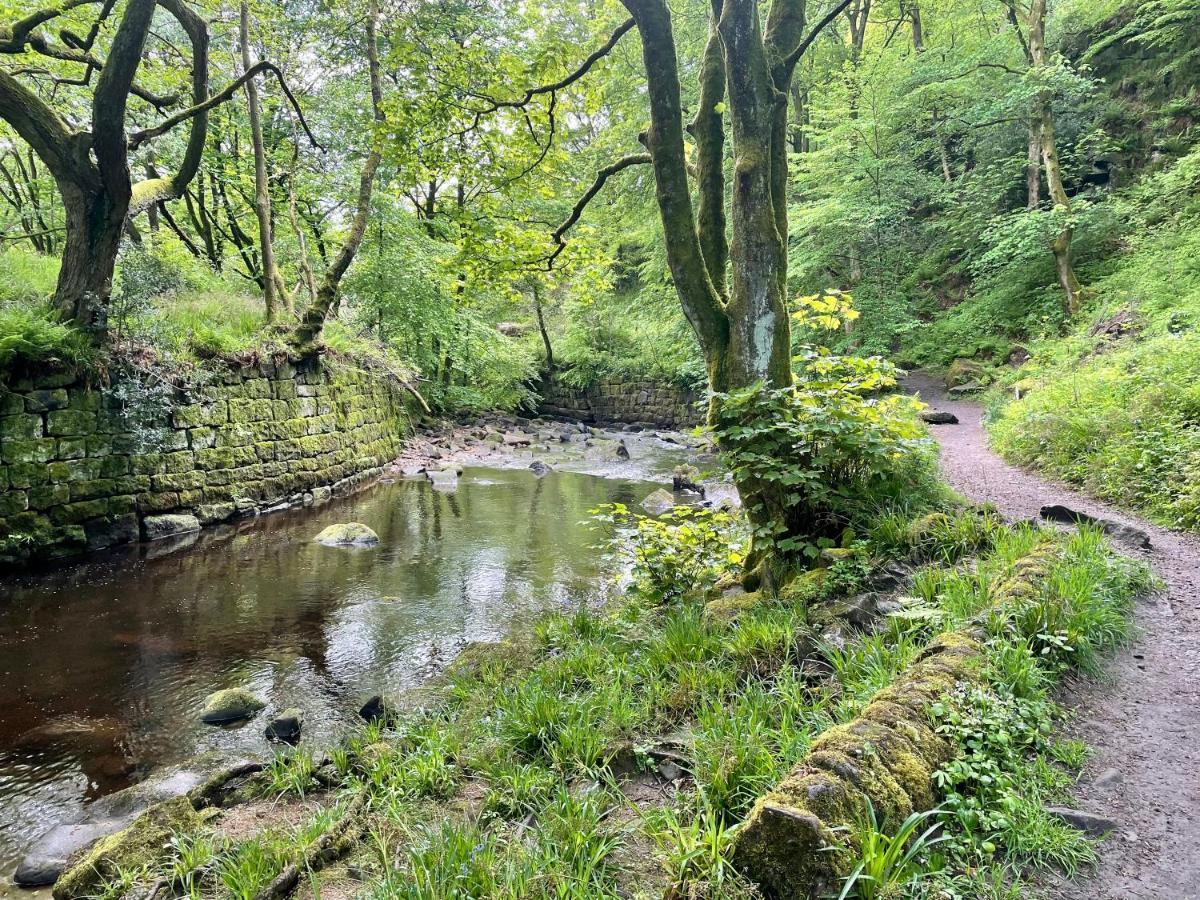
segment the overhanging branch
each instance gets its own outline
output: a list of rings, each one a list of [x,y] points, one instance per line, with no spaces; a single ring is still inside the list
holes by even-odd
[[[177,125],[230,99],[250,79],[264,72],[269,72],[275,75],[286,97],[296,113],[301,124],[312,145],[318,149],[323,149],[310,130],[299,103],[286,83],[282,71],[274,64],[268,61],[260,61],[220,91],[201,103],[176,113],[154,126],[132,134],[129,139],[129,150],[135,150],[147,141],[168,132]]]
[[[836,19],[850,4],[852,0],[841,0],[831,11],[819,21],[809,33],[792,52],[788,54],[784,61],[784,65],[789,69],[793,68],[824,29]]]
[[[556,244],[555,249],[546,260],[547,270],[552,269],[554,261],[566,246],[564,236],[578,221],[589,203],[600,191],[610,177],[632,166],[652,163],[652,158],[648,152],[628,155],[599,170],[592,184],[576,203],[567,218],[554,231],[552,237]]]

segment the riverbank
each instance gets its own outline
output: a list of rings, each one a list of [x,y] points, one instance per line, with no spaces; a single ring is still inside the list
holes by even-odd
[[[753,896],[753,867],[737,864],[741,822],[760,797],[798,765],[854,779],[830,745],[838,723],[852,724],[952,632],[982,627],[989,637],[961,690],[939,691],[938,739],[959,748],[944,764],[956,803],[942,815],[953,849],[942,867],[892,873],[898,885],[914,878],[957,891],[1014,867],[1081,866],[1091,859],[1090,843],[1046,808],[1067,798],[1079,752],[1048,737],[1055,714],[1045,692],[1072,665],[1090,667],[1123,633],[1129,603],[1145,582],[1138,570],[1110,555],[1098,538],[1003,526],[984,511],[966,510],[954,515],[879,516],[859,541],[777,595],[745,595],[725,581],[743,533],[735,519],[717,511],[702,514],[700,545],[688,519],[649,531],[694,562],[663,570],[634,566],[636,590],[600,608],[580,602],[532,622],[519,638],[461,653],[443,679],[414,695],[394,696],[373,707],[375,720],[321,759],[305,749],[282,754],[266,771],[241,784],[233,799],[186,839],[188,854],[151,862],[111,894],[188,869],[201,893],[237,889],[241,896],[268,897],[301,856],[313,867],[298,889],[301,895],[417,897],[470,896]],[[854,781],[878,801],[881,829],[893,834],[905,809],[917,809],[920,769],[908,769],[898,785],[872,767],[872,781]],[[1010,826],[970,824],[1016,802],[1024,817]],[[974,723],[990,732],[1003,725],[1010,741],[969,743]],[[850,875],[854,853],[834,853],[835,871]],[[1064,633],[1043,634],[1044,615],[1058,616]],[[868,784],[894,784],[884,795]]]
[[[550,456],[536,435],[566,432],[567,425],[506,417],[487,424],[428,425],[413,436],[401,463],[387,466],[376,485],[322,504],[240,519],[168,540],[111,549],[49,572],[0,580],[0,650],[6,661],[0,677],[0,859],[8,872],[41,831],[83,817],[99,798],[207,752],[270,754],[262,733],[266,719],[291,706],[304,710],[304,746],[330,747],[355,726],[364,696],[390,688],[416,687],[442,672],[465,646],[519,633],[544,611],[604,597],[607,563],[588,510],[607,503],[638,504],[653,491],[669,490],[673,471],[682,464],[710,465],[687,436],[663,432],[595,432],[574,427],[571,448]],[[217,729],[199,723],[198,712],[209,692],[232,686],[249,687],[268,703],[262,717],[241,729]],[[348,521],[367,522],[382,539],[372,550],[326,549],[311,540],[325,525]],[[470,437],[473,430],[514,435],[512,445]],[[528,468],[534,457],[553,460],[554,470],[537,474]],[[630,458],[617,458],[615,448],[623,439]],[[713,491],[730,488],[718,479]]]

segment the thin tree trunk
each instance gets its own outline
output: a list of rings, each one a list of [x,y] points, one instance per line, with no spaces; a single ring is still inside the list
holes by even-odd
[[[268,174],[262,130],[259,93],[255,79],[249,79],[245,85],[255,170],[255,187],[254,208],[258,223],[262,284],[265,307],[265,316],[268,323],[276,321],[281,303],[278,286],[280,280],[275,260],[273,244],[271,202],[268,186]],[[241,0],[239,37],[243,71],[249,71],[253,64],[250,47],[249,26],[249,9],[247,0]]]
[[[547,372],[553,373],[555,367],[553,350],[544,317],[539,285],[535,279],[532,284],[532,292],[538,328],[543,342],[546,355],[546,364]]]
[[[1040,91],[1035,99],[1035,119],[1039,127],[1041,152],[1046,172],[1047,189],[1055,211],[1063,217],[1063,223],[1051,246],[1060,285],[1064,292],[1064,307],[1068,315],[1074,315],[1082,304],[1082,290],[1074,270],[1071,257],[1072,249],[1073,226],[1071,222],[1071,203],[1063,182],[1050,95],[1045,91]],[[1042,69],[1047,65],[1045,39],[1046,0],[1034,0],[1030,14],[1028,47],[1029,57],[1035,69]]]
[[[293,337],[293,342],[300,347],[308,347],[319,339],[325,323],[337,299],[340,282],[353,260],[363,240],[369,218],[374,180],[382,159],[381,154],[379,127],[385,120],[382,104],[383,100],[377,33],[380,0],[370,0],[366,24],[368,65],[374,125],[371,136],[371,149],[361,171],[356,212],[349,232],[339,252],[327,269],[315,299],[309,306]]]

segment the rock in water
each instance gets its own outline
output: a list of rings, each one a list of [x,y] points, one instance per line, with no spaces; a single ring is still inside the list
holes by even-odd
[[[921,413],[920,416],[925,423],[935,425],[953,425],[960,424],[957,416],[949,412],[929,410]]]
[[[359,716],[369,722],[381,721],[385,723],[389,723],[395,720],[397,715],[395,708],[382,695],[376,694],[368,698],[359,710]]]
[[[247,689],[238,687],[218,691],[208,696],[201,714],[201,720],[207,724],[222,724],[249,719],[267,705],[258,697]]]
[[[528,467],[538,479],[544,477],[552,471],[551,467],[545,463],[539,460],[535,460]]]
[[[148,516],[142,520],[142,531],[145,541],[151,541],[199,531],[202,527],[198,517],[188,514],[167,514],[169,515]]]
[[[618,459],[625,460],[630,459],[630,452],[624,440],[623,439],[618,442],[616,449],[616,455]]]
[[[285,710],[270,720],[265,730],[265,737],[270,741],[292,744],[299,742],[303,723],[303,714],[301,710],[293,707]]]
[[[674,496],[671,492],[661,488],[656,490],[646,497],[642,502],[643,508],[654,515],[660,515],[674,508],[676,504]]]
[[[361,523],[343,523],[329,526],[320,532],[314,540],[328,546],[372,546],[379,543],[379,537],[374,530]]]

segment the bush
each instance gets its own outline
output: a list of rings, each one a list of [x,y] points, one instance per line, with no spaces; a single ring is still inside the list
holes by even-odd
[[[882,359],[835,356],[821,350],[810,350],[795,387],[775,390],[759,386],[718,397],[716,431],[720,445],[756,527],[754,536],[784,553],[815,557],[823,546],[832,546],[831,536],[898,495],[934,490],[932,448],[915,416],[920,404],[906,394],[882,393],[896,387],[896,368]]]

